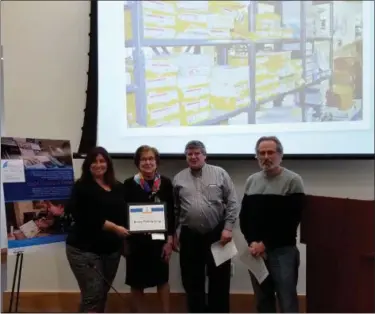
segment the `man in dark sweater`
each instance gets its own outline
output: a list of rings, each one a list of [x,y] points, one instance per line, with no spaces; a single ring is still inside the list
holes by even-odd
[[[276,295],[282,313],[295,313],[299,312],[297,293],[298,271],[300,260],[299,251],[296,246],[297,229],[300,222],[305,197],[303,183],[299,175],[281,166],[283,148],[279,138],[273,137],[261,137],[256,144],[256,155],[262,171],[252,175],[246,180],[245,191],[240,216],[240,228],[248,243],[249,252],[254,256],[264,259],[270,274],[260,285],[254,276],[250,273],[257,304],[257,312],[262,313],[276,313]]]

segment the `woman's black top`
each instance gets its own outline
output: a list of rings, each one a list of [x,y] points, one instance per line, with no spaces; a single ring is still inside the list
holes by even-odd
[[[126,225],[126,207],[123,194],[123,185],[119,182],[112,186],[111,191],[106,191],[95,182],[87,182],[77,181],[72,190],[70,201],[65,211],[72,216],[74,223],[67,237],[66,243],[81,250],[101,254],[109,254],[122,249],[123,241],[117,234],[102,229],[106,220],[122,226]]]
[[[144,289],[157,286],[161,286],[168,282],[169,278],[169,264],[162,258],[163,249],[168,235],[173,235],[175,231],[175,223],[173,193],[173,187],[171,182],[167,177],[161,176],[161,181],[159,191],[154,194],[143,189],[139,184],[135,182],[133,177],[125,180],[124,185],[125,198],[127,203],[148,203],[158,201],[166,203],[167,221],[167,231],[164,240],[153,240],[151,234],[144,234],[140,233],[132,234],[127,238],[128,250],[126,258],[126,284],[134,288],[140,289]],[[151,188],[154,183],[153,181],[147,181]]]

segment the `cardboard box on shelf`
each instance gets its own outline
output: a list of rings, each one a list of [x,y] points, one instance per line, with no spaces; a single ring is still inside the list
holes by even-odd
[[[271,82],[265,85],[257,84],[256,89],[256,94],[255,98],[257,102],[263,101],[270,98],[275,96],[279,94],[280,86],[280,85],[279,81],[275,82]]]
[[[207,20],[208,38],[211,39],[230,39],[232,35],[231,32],[234,26],[234,16],[230,14],[208,14],[207,16]]]
[[[207,19],[208,9],[208,1],[176,1],[176,5],[177,9],[176,14],[176,38],[183,39],[208,39],[208,23]]]
[[[353,72],[353,67],[355,64],[357,60],[355,57],[338,57],[334,58],[334,71],[339,71],[351,73]]]
[[[149,10],[163,13],[174,14],[176,11],[176,1],[143,1],[142,6],[143,10]]]
[[[135,94],[133,93],[131,93],[126,95],[126,105],[127,121],[128,127],[133,127],[137,122],[136,107]]]
[[[230,30],[220,29],[208,29],[208,39],[211,40],[225,40],[233,38]]]
[[[260,76],[256,76],[257,81],[256,86],[256,97],[257,101],[264,100],[270,97],[278,96],[276,95],[290,92],[302,86],[303,86],[304,82],[302,78],[298,75],[291,75],[283,77],[269,75],[268,78],[265,74]]]
[[[208,55],[200,55],[184,53],[177,53],[169,55],[159,55],[150,57],[146,59],[145,69],[147,104],[147,126],[172,125],[177,125],[176,119],[185,125],[198,122],[202,119],[207,119],[210,110],[209,76],[211,72],[211,67],[213,63],[213,58]],[[129,105],[128,119],[134,121],[136,117],[135,100],[133,100],[134,106]],[[176,104],[178,104],[178,111]]]
[[[234,20],[236,16],[239,9],[247,7],[247,3],[243,1],[208,1],[207,27],[208,31],[208,39],[228,39],[232,38],[232,31],[234,27]]]
[[[211,55],[205,54],[180,53],[175,55],[171,56],[170,60],[171,64],[175,65],[179,69],[178,76],[189,76],[187,77],[196,76],[208,76],[211,74],[211,70],[214,65],[214,59]]]
[[[147,126],[152,127],[173,123],[175,126],[177,119],[180,124],[180,108],[178,94],[177,90],[161,92],[153,91],[147,91]]]
[[[134,64],[133,59],[131,55],[127,55],[125,59],[125,68],[127,85],[134,84],[134,70],[133,72]],[[127,49],[126,48],[126,53],[128,53]]]
[[[250,102],[249,79],[248,67],[217,66],[213,68],[212,72],[210,88],[211,98],[210,96],[211,107],[216,110],[231,111],[248,106]]]
[[[157,127],[169,125],[172,126],[176,126],[180,125],[180,108],[179,103],[174,103],[172,104],[165,104],[161,107],[158,109],[149,110],[148,113],[147,126],[150,127]]]
[[[283,51],[279,52],[264,52],[256,56],[256,74],[267,74],[271,73],[282,76],[289,75],[293,74],[300,69],[302,70],[302,65],[301,60],[297,61],[291,60],[291,51]],[[234,49],[230,49],[228,56],[228,64],[235,67],[248,65],[248,56],[247,51],[237,51]]]
[[[208,1],[208,8],[210,13],[222,13],[227,11],[231,12],[242,8],[247,8],[248,6],[248,1],[235,0],[229,1],[224,1]]]
[[[266,67],[270,69],[272,71],[277,71],[281,68],[285,68],[285,63],[289,63],[291,59],[291,51],[281,51],[277,52],[263,52],[259,59],[263,58],[265,59]]]
[[[232,35],[233,39],[256,39],[253,34],[250,33],[249,28],[249,14],[248,9],[249,8],[246,7],[238,9],[236,16],[235,14],[234,25]]]
[[[234,111],[234,110],[248,106],[249,106],[250,102],[250,97],[244,92],[245,88],[244,84],[233,86],[228,87],[224,85],[217,84],[217,85],[212,84],[211,89],[211,94],[210,98],[211,108],[215,110],[220,110],[226,112]],[[238,90],[243,90],[239,95]]]
[[[126,78],[126,85],[129,85],[134,83],[134,78],[133,73],[132,71],[127,69],[126,74],[125,72]]]
[[[263,39],[278,38],[282,38],[283,34],[283,31],[281,27],[281,16],[275,13],[262,13],[256,14],[256,23],[255,32],[251,33],[249,30],[249,12],[247,7],[246,7],[239,10],[238,11],[234,21],[233,37],[236,38],[251,39],[256,40]]]
[[[243,10],[248,8],[248,4],[247,1],[208,1],[208,10],[209,14],[215,14],[223,16],[230,16],[233,18],[235,18],[239,12]]]
[[[170,55],[158,55],[145,59],[145,78],[146,90],[152,90],[154,89],[161,90],[176,89],[177,79],[178,67],[170,62]],[[127,69],[127,76],[131,78],[132,84],[134,79],[134,67],[132,63],[128,62],[126,67]]]
[[[274,75],[280,78],[291,77],[296,81],[296,85],[300,85],[304,83],[304,81],[302,78],[303,71],[302,66],[302,59],[291,59],[291,55],[290,51],[285,51],[283,52],[277,52],[260,56],[257,60],[257,75],[262,73],[267,75],[270,74]]]
[[[210,81],[211,79],[211,82],[227,84],[235,84],[249,81],[249,68],[247,67],[234,67],[226,65],[218,65],[213,67],[212,66],[211,76]]]
[[[146,127],[169,126],[180,126],[179,104],[175,102],[176,103],[170,102],[172,103],[158,104],[160,106],[155,105],[151,105],[151,110],[147,111]],[[135,93],[131,93],[126,95],[127,100],[126,103],[127,123],[128,127],[145,127],[144,125],[140,125],[137,120],[137,113],[135,97]]]
[[[256,100],[259,101],[275,96],[280,93],[287,92],[304,84],[304,80],[302,78],[302,59],[291,59],[291,51],[282,51],[278,52],[263,53],[256,56],[256,67],[255,71],[256,83]],[[236,55],[236,53],[233,49],[229,51],[228,63],[233,66],[244,65],[244,66],[248,64],[248,60],[247,53],[240,53]],[[252,69],[248,69],[250,72]]]
[[[203,13],[207,13],[209,8],[209,2],[217,2],[215,1],[206,1],[202,0],[204,1],[167,1],[175,3],[177,13],[182,11],[187,12]]]
[[[270,73],[256,73],[256,77],[255,75],[256,81],[256,87],[258,88],[262,88],[279,82],[279,78],[278,76],[274,74],[269,72]]]
[[[176,34],[176,7],[174,1],[142,1],[142,14],[144,38],[161,39],[167,39],[174,38]],[[131,10],[125,9],[125,15],[124,19],[125,23],[125,40],[131,40],[133,35],[133,29],[132,20],[133,18]]]
[[[332,74],[332,82],[333,84],[344,85],[352,85],[354,84],[354,80],[353,75],[349,73],[346,71],[334,71]]]
[[[179,70],[177,66],[170,62],[170,55],[163,55],[161,56],[155,56],[149,59],[145,59],[145,70],[146,88],[147,90],[154,89],[164,89],[162,90],[171,89],[175,89],[177,84],[177,75]]]
[[[192,123],[196,123],[207,118],[209,114],[210,110],[210,100],[209,77],[205,76],[198,76],[188,77],[178,77],[178,89],[180,105],[181,111],[180,110],[181,125],[189,125]]]
[[[340,110],[347,110],[353,107],[353,98],[354,100],[353,93],[353,87],[348,85],[340,85],[336,84],[332,86],[332,90],[333,96],[337,96],[330,99],[335,99],[336,103],[327,104],[332,107],[336,107]]]
[[[146,92],[147,104],[147,111],[151,111],[155,109],[159,109],[165,106],[168,106],[179,102],[178,92],[176,88],[175,90],[162,91],[158,91],[154,90]]]

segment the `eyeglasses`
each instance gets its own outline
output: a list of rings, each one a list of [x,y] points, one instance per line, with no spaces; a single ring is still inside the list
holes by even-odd
[[[142,158],[141,157],[140,162],[144,163],[148,161],[149,162],[155,162],[155,158],[154,157],[151,157],[147,158]]]

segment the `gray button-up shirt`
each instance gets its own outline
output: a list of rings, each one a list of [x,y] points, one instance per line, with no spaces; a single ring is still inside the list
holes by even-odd
[[[175,176],[173,181],[175,200],[177,221],[180,225],[184,225],[196,230],[201,233],[205,233],[212,230],[222,222],[225,223],[224,228],[228,230],[232,229],[238,217],[239,211],[239,204],[233,183],[229,175],[223,168],[205,163],[199,175],[193,175],[190,168],[184,169]]]

